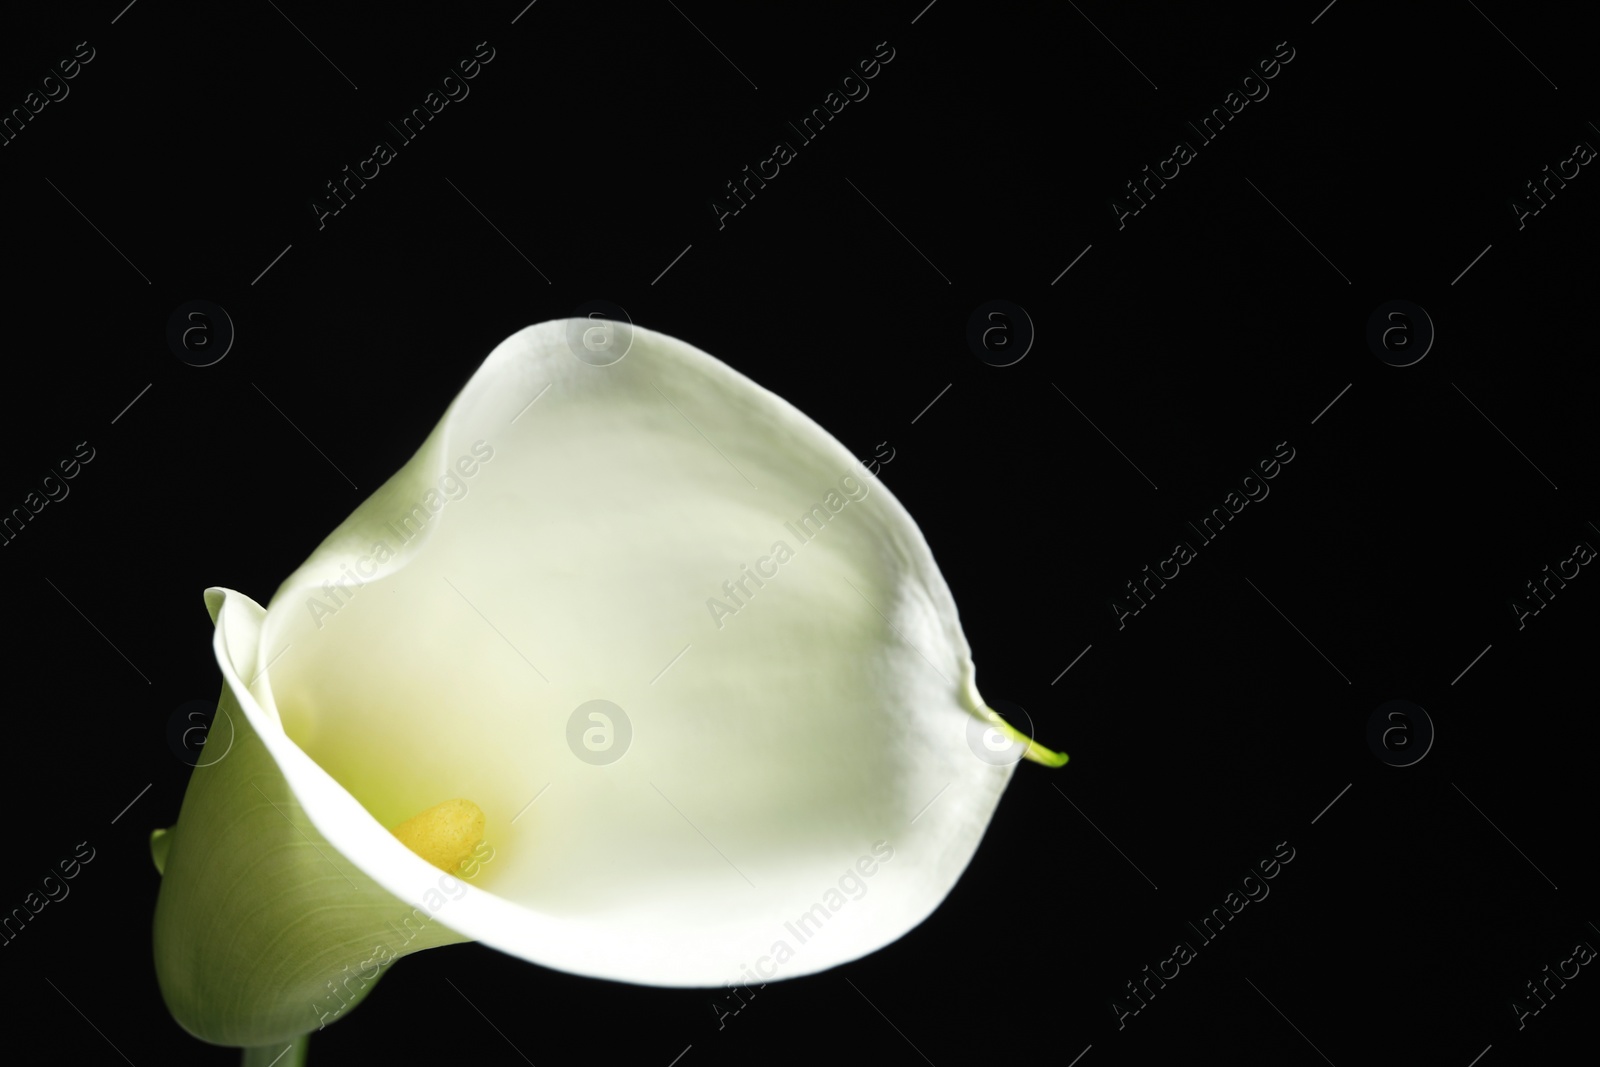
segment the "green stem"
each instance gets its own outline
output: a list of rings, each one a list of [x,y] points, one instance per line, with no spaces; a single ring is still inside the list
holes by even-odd
[[[1069,758],[1067,753],[1054,751],[1039,744],[1027,735],[1009,724],[993,709],[984,707],[996,724],[1012,739],[1027,746],[1024,752],[1025,758],[1048,767],[1057,768],[1066,764]]]
[[[310,1037],[308,1033],[299,1036],[292,1043],[253,1048],[243,1049],[242,1067],[301,1067],[305,1064]]]

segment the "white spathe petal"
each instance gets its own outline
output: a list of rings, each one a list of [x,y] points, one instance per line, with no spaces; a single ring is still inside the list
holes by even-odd
[[[939,905],[971,858],[1013,769],[975,756],[968,727],[985,712],[954,603],[921,532],[900,503],[824,430],[790,404],[689,344],[637,327],[622,361],[597,367],[573,356],[565,320],[522,329],[494,350],[411,461],[353,513],[279,589],[267,610],[232,592],[221,607],[217,650],[229,683],[318,832],[374,881],[407,901],[420,899],[432,876],[385,828],[452,796],[483,807],[496,859],[438,919],[460,933],[528,960],[573,973],[664,986],[718,986],[768,957],[760,977],[788,978],[847,962],[899,938]],[[581,760],[567,741],[574,710],[595,699],[621,707],[632,734],[620,759],[601,766]],[[710,597],[739,610],[717,619]]]

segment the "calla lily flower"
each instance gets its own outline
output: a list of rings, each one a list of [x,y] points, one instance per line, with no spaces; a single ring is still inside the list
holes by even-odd
[[[983,702],[953,596],[907,510],[840,443],[795,407],[694,346],[640,327],[578,319],[532,325],[496,346],[410,461],[341,523],[263,606],[225,587],[205,591],[224,685],[207,748],[229,746],[194,772],[176,825],[151,841],[163,878],[153,924],[158,981],[175,1020],[205,1042],[251,1047],[292,1040],[342,1017],[395,958],[469,939],[561,972],[656,986],[701,987],[798,977],[854,960],[902,937],[939,906],[972,857],[1019,757],[1058,767],[1066,758],[1033,743]]]

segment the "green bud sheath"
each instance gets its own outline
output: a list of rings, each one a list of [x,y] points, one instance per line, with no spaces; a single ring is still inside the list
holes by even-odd
[[[154,918],[154,961],[163,998],[177,1023],[198,1039],[218,1045],[248,1047],[283,1044],[335,1021],[360,1002],[392,960],[418,950],[469,940],[380,887],[327,843],[306,817],[230,689],[223,687],[216,726],[219,742],[224,722],[232,722],[233,744],[222,759],[194,770],[174,829],[153,835],[152,854],[164,871]]]

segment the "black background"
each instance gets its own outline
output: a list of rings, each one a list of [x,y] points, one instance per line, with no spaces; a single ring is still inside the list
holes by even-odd
[[[190,772],[166,743],[172,712],[219,689],[202,589],[224,584],[263,602],[321,538],[408,458],[485,355],[509,334],[598,298],[725,361],[803,409],[862,458],[893,448],[881,475],[921,525],[957,598],[986,697],[1024,706],[1041,741],[1072,753],[1063,770],[1021,765],[971,866],[935,915],[895,944],[834,972],[773,984],[720,1022],[709,991],[656,990],[567,976],[470,944],[413,955],[350,1017],[313,1038],[312,1063],[467,1056],[480,1063],[968,1062],[1005,1053],[1088,1067],[1187,1054],[1244,1063],[1536,1063],[1590,1034],[1600,982],[1587,967],[1520,1030],[1510,1002],[1582,940],[1600,944],[1593,894],[1593,588],[1587,567],[1520,630],[1510,600],[1585,539],[1595,545],[1593,167],[1586,167],[1520,230],[1511,200],[1582,140],[1600,145],[1591,49],[1577,11],[1493,4],[1049,5],[909,1],[870,9],[673,3],[306,7],[113,2],[6,16],[0,106],[9,111],[84,39],[96,57],[0,154],[6,320],[0,509],[9,514],[83,440],[95,458],[0,554],[6,608],[8,831],[0,903],[8,911],[84,839],[97,857],[0,955],[12,1036],[40,1035],[65,1062],[232,1063],[173,1024],[155,985],[148,937],[158,884],[146,836],[174,820]],[[1121,629],[1109,602],[1281,441],[1295,450],[1270,489]],[[453,104],[320,229],[309,203],[482,40],[496,56]],[[812,144],[720,228],[710,201],[884,40],[895,56]],[[1270,889],[1121,1029],[1112,1003],[1282,841],[1295,852]],[[186,366],[164,340],[172,309],[198,298],[226,307],[238,335],[221,363]],[[1366,743],[1368,716],[1392,698],[1425,707],[1438,736],[1421,763],[1388,767]],[[1364,340],[1369,314],[1396,298],[1425,307],[1438,337],[1421,363],[1391,367]],[[1020,363],[989,366],[965,342],[969,315],[991,298],[1025,307],[1038,335]],[[1284,40],[1295,56],[1210,145],[1186,130]],[[1198,157],[1120,229],[1110,201],[1182,137]]]

